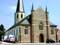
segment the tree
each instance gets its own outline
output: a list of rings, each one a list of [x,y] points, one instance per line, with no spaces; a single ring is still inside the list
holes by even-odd
[[[4,32],[5,29],[3,24],[1,24],[0,27],[0,42],[2,38],[2,37],[5,33]]]

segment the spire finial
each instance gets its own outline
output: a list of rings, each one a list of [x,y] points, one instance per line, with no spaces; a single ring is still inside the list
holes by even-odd
[[[47,7],[46,5],[45,13],[48,14]]]
[[[19,4],[20,0],[18,0],[17,5],[16,12],[19,12]]]
[[[16,12],[24,12],[24,7],[23,0],[18,0]]]
[[[32,2],[32,7],[31,12],[33,12],[34,11],[34,7]]]
[[[46,12],[47,10],[47,5],[45,10]]]

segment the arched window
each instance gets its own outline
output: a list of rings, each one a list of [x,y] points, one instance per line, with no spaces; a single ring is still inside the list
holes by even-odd
[[[28,29],[25,29],[25,34],[28,34]]]
[[[43,22],[41,21],[39,25],[39,29],[42,30],[43,30]]]
[[[21,14],[21,18],[23,18],[23,14]]]
[[[25,34],[28,34],[28,26],[25,26]]]
[[[51,28],[51,34],[54,34],[54,28]]]
[[[17,13],[17,20],[19,16]]]
[[[19,40],[21,43],[21,30],[19,26]]]

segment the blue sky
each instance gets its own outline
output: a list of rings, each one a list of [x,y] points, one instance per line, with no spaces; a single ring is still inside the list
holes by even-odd
[[[34,6],[35,11],[38,7],[42,7],[44,11],[46,7],[47,4],[49,14],[49,18],[50,22],[52,22],[54,24],[58,25],[59,28],[60,26],[60,7],[59,3],[60,5],[60,0],[23,0],[24,2],[24,7],[26,15],[30,14],[32,4],[33,2]],[[5,27],[7,29],[13,25],[14,23],[14,15],[16,10],[17,2],[19,0],[0,0],[0,24],[3,24]]]

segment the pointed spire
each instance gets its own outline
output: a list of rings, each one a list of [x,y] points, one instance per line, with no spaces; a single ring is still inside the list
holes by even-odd
[[[46,7],[46,12],[47,10],[47,5]]]
[[[34,7],[32,3],[32,7],[31,12],[33,12],[34,11]]]
[[[45,13],[48,14],[47,7],[46,5]]]
[[[18,0],[16,12],[24,12],[24,7],[23,0]]]
[[[48,16],[47,5],[45,10],[46,18],[46,23],[47,27],[46,25],[47,35],[47,40],[49,40],[49,30],[48,32],[49,28],[48,24],[49,26]]]
[[[20,12],[19,11],[20,6],[19,8],[20,3],[20,0],[18,0],[16,12]]]

